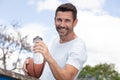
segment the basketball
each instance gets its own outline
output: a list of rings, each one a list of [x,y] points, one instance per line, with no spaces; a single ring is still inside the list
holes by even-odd
[[[44,63],[40,64],[34,64],[32,57],[31,59],[30,57],[29,62],[26,67],[26,68],[28,71],[28,75],[34,77],[39,78],[41,75],[44,67]]]

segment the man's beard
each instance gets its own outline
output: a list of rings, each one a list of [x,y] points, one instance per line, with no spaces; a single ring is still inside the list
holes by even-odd
[[[69,33],[69,28],[64,27],[60,26],[57,26],[56,29],[59,34],[60,37],[62,38],[66,37]],[[62,31],[61,32],[61,30],[62,30]],[[65,30],[65,31],[64,32],[64,30]]]

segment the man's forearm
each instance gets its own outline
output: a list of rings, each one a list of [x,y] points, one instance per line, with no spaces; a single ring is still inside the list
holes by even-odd
[[[67,73],[67,71],[59,66],[53,58],[51,58],[48,62],[49,65],[53,74],[56,79],[57,80],[73,80],[72,77],[72,75],[71,77],[69,73]]]

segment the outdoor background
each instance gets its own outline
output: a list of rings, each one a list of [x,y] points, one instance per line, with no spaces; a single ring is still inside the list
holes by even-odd
[[[83,39],[86,44],[88,57],[87,61],[85,64],[85,65],[89,64],[89,65],[93,66],[100,63],[111,63],[115,64],[116,68],[116,70],[120,72],[120,4],[120,0],[0,0],[0,24],[4,24],[8,26],[9,26],[14,23],[17,23],[19,29],[23,35],[29,35],[29,37],[28,41],[32,44],[32,38],[38,35],[41,36],[47,45],[49,46],[50,42],[57,34],[56,30],[55,32],[54,19],[54,15],[56,7],[63,3],[69,2],[75,4],[78,10],[78,23],[75,29],[76,34]],[[21,57],[25,59],[26,57],[31,56],[33,55],[31,54],[22,54]],[[9,27],[8,30],[9,33],[16,35],[13,31],[11,27]],[[17,55],[13,55],[14,58]]]

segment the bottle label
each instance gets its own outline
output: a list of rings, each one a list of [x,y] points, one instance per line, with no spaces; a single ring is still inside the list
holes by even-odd
[[[40,53],[34,53],[33,58],[35,64],[42,64],[44,59],[42,54]]]

